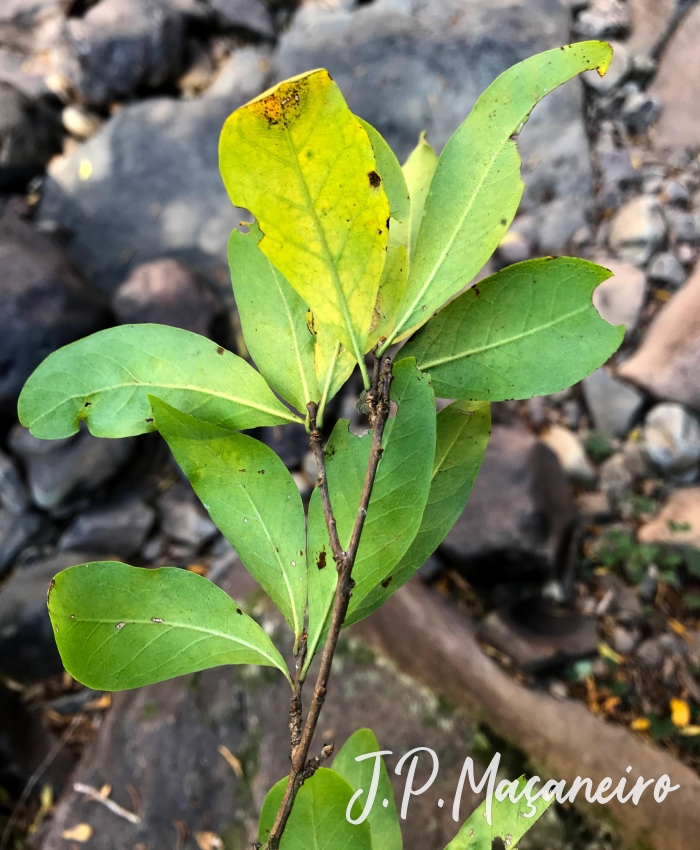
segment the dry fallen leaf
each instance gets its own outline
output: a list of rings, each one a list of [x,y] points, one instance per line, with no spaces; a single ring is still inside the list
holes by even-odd
[[[244,777],[244,773],[241,761],[231,752],[229,748],[224,745],[220,745],[218,748],[218,752],[222,755],[234,772],[237,778],[241,781]]]
[[[621,664],[624,660],[623,656],[614,651],[607,643],[602,641],[598,643],[598,652],[601,657],[612,661],[616,664]]]
[[[641,717],[636,719],[630,724],[630,728],[635,731],[645,731],[649,729],[651,725],[651,723],[649,719],[645,717]]]
[[[688,725],[680,730],[680,734],[687,737],[692,737],[700,735],[700,726],[696,725]]]
[[[104,695],[90,702],[86,706],[86,710],[104,710],[108,709],[111,705],[111,694],[104,694]]]
[[[223,850],[224,846],[222,839],[214,833],[209,831],[203,831],[195,834],[196,841],[200,850]]]
[[[676,699],[670,699],[671,717],[673,724],[677,727],[681,728],[686,727],[689,725],[691,717],[689,705],[684,700]]]
[[[186,569],[189,571],[201,576],[205,577],[208,575],[209,569],[208,567],[200,564],[189,564]]]
[[[619,705],[621,701],[621,697],[614,696],[606,699],[603,705],[604,710],[607,714],[612,711]]]
[[[85,843],[93,836],[93,828],[88,823],[81,823],[70,829],[62,831],[62,838],[76,841],[80,843]]]

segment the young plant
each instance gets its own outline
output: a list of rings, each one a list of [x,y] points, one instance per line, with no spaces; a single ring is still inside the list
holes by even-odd
[[[612,50],[602,42],[585,42],[550,51],[509,69],[488,88],[438,158],[423,137],[403,168],[377,130],[352,114],[328,72],[320,69],[285,81],[230,115],[220,140],[220,167],[231,201],[254,215],[246,234],[235,229],[228,244],[231,274],[246,345],[259,370],[209,340],[176,328],[145,324],[104,330],[52,354],[29,379],[19,401],[20,420],[37,438],[56,439],[74,435],[83,420],[95,436],[117,438],[159,430],[212,518],[290,626],[295,657],[294,674],[264,631],[228,595],[199,575],[172,568],[148,570],[113,562],[83,564],[59,573],[50,585],[49,612],[65,668],[83,684],[106,691],[131,688],[227,663],[275,666],[291,685],[291,769],[287,779],[271,791],[262,813],[260,837],[271,850],[307,847],[324,811],[328,833],[314,835],[315,848],[337,846],[336,828],[356,850],[400,847],[400,831],[380,807],[363,827],[346,821],[347,795],[366,780],[344,747],[331,770],[318,768],[334,751],[329,743],[310,756],[341,628],[364,618],[404,584],[435,550],[463,510],[486,449],[490,428],[489,402],[557,392],[582,379],[607,360],[621,342],[624,329],[604,323],[592,305],[592,292],[611,272],[576,258],[523,261],[466,289],[495,250],[516,214],[523,190],[516,140],[533,107],[549,91],[587,69],[607,70]],[[319,469],[306,518],[299,491],[279,457],[242,430],[289,423],[305,424]],[[323,413],[357,366],[365,386],[359,403],[369,419],[370,432],[359,438],[338,421],[324,445]],[[301,695],[313,658],[321,654],[315,685],[305,715]],[[488,847],[459,835],[449,848]],[[455,400],[436,415],[434,396]]]

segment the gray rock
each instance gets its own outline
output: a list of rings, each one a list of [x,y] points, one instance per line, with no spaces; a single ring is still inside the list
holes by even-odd
[[[569,14],[559,0],[502,0],[486,4],[479,0],[428,0],[419,4],[396,0],[376,0],[353,11],[327,11],[316,5],[303,5],[290,28],[282,36],[273,65],[277,80],[317,67],[327,67],[353,110],[378,128],[402,161],[414,147],[421,131],[426,130],[430,141],[439,151],[466,116],[483,90],[505,69],[537,52],[569,42]],[[581,88],[575,81],[549,94],[538,106],[520,136],[526,190],[522,207],[535,217],[540,250],[551,253],[562,249],[584,223],[591,183],[588,147],[581,112]]]
[[[128,558],[140,550],[155,520],[155,510],[139,498],[127,497],[88,509],[77,516],[60,538],[58,546],[59,550],[88,550],[100,554]]]
[[[666,225],[659,201],[654,197],[642,195],[630,201],[622,207],[612,221],[609,240],[610,247],[621,259],[638,266],[644,265],[655,251],[662,247],[666,234]]]
[[[94,295],[72,268],[61,251],[46,238],[38,234],[26,223],[18,219],[8,210],[0,220],[0,413],[15,414],[15,404],[24,382],[44,358],[58,348],[103,327],[108,315],[106,308]]]
[[[8,82],[0,80],[0,192],[23,187],[30,178],[43,171],[50,158],[61,149],[60,122],[55,114],[41,101],[32,99]]]
[[[581,12],[575,21],[574,28],[575,33],[582,39],[601,39],[625,37],[628,33],[630,28],[630,15],[628,5],[620,0],[592,0],[588,8]]]
[[[647,273],[650,280],[655,283],[665,286],[671,290],[675,290],[681,287],[685,281],[686,277],[686,273],[684,268],[676,257],[672,252],[663,252],[656,257],[652,262]]]
[[[700,459],[700,422],[683,405],[672,403],[664,403],[656,406],[647,414],[644,425],[644,451],[650,462],[662,473],[673,476],[683,476],[696,470]]]
[[[213,10],[217,23],[224,28],[237,28],[244,29],[258,36],[269,39],[274,38],[275,31],[271,15],[266,5],[260,0],[209,0],[209,4]]]
[[[173,486],[158,498],[158,507],[163,532],[177,542],[193,547],[199,547],[213,538],[218,534],[218,530],[205,511],[189,485],[182,483]]]
[[[206,97],[187,101],[161,97],[123,108],[102,127],[79,151],[53,166],[45,185],[39,216],[41,223],[58,223],[73,233],[68,249],[89,277],[107,292],[112,292],[138,264],[172,256],[194,270],[206,272],[213,280],[228,279],[227,245],[230,232],[246,214],[230,204],[218,171],[218,138],[225,119],[233,110],[264,89],[266,71],[261,63],[265,53],[248,49],[236,52]],[[83,162],[89,162],[92,170],[88,180],[80,177]]]
[[[115,292],[112,301],[112,308],[119,322],[123,324],[144,323],[156,323],[182,328],[206,336],[210,336],[215,318],[223,312],[223,306],[210,287],[181,263],[175,260],[161,260],[138,266]]]
[[[81,100],[94,106],[105,106],[114,101],[128,99],[139,91],[158,88],[175,79],[180,70],[183,50],[183,23],[181,15],[163,0],[100,0],[81,17],[68,17],[62,32],[62,43],[57,50],[56,63],[59,71],[67,77]]]
[[[592,488],[596,480],[596,473],[587,457],[585,450],[577,434],[562,426],[554,425],[547,430],[542,436],[543,442],[556,454],[563,471],[568,479],[574,483],[586,488]]]
[[[303,425],[292,424],[288,426],[272,426],[255,429],[254,436],[276,452],[290,470],[296,470],[302,467],[305,455],[309,449],[309,440],[308,435]]]
[[[513,658],[519,667],[526,672],[540,672],[595,653],[598,641],[596,620],[574,613],[548,609],[543,603],[529,601],[509,610],[493,611],[481,621],[479,631],[480,637],[500,651]]]
[[[664,202],[674,205],[684,207],[688,205],[691,199],[691,194],[686,184],[678,180],[670,180],[664,185],[662,195]]]
[[[64,20],[65,0],[4,0],[0,6],[0,44],[18,53],[46,50],[53,44]]]
[[[666,211],[666,216],[669,222],[672,235],[677,242],[696,244],[700,243],[700,215],[669,207]]]
[[[0,505],[14,515],[21,515],[30,506],[27,492],[16,465],[12,459],[0,450]]]
[[[612,515],[610,501],[605,493],[601,491],[580,494],[577,501],[579,512],[586,522],[595,523],[604,522],[610,519]]]
[[[687,652],[682,640],[678,636],[669,634],[663,634],[656,637],[645,640],[637,647],[635,654],[636,661],[642,667],[649,669],[659,667],[667,657],[674,655],[683,655]]]
[[[600,469],[600,488],[606,495],[610,502],[616,505],[626,500],[631,494],[635,481],[635,477],[629,469],[623,454],[620,452],[613,455],[604,462]]]
[[[41,73],[37,73],[35,67],[28,68],[28,64],[24,55],[18,52],[0,47],[0,80],[11,85],[32,100],[46,97],[51,94]],[[0,33],[3,25],[0,21]]]
[[[616,625],[613,629],[612,640],[612,646],[615,651],[623,655],[631,654],[640,642],[640,636],[638,632],[626,628],[620,625]]]
[[[82,140],[88,139],[96,133],[102,125],[103,121],[99,115],[72,104],[64,108],[61,115],[62,122],[65,129],[74,136]]]
[[[114,475],[128,460],[134,445],[133,438],[119,439],[103,439],[94,437],[83,427],[78,434],[68,438],[57,440],[40,440],[32,436],[27,430],[18,425],[10,433],[10,447],[24,463],[30,491],[34,504],[43,509],[52,511],[63,507],[69,498],[92,492],[111,479]]]
[[[625,324],[626,335],[635,330],[646,297],[647,287],[644,272],[631,264],[609,259],[607,256],[598,256],[595,261],[613,272],[613,276],[602,282],[595,290],[593,296],[593,303],[603,319],[614,325]]]
[[[660,116],[662,107],[660,101],[657,97],[641,92],[630,92],[623,105],[621,115],[623,122],[630,133],[637,135],[647,132]]]
[[[583,380],[582,385],[585,400],[596,429],[609,436],[625,436],[631,428],[644,403],[644,396],[635,388],[614,378],[605,369],[600,368]]]
[[[32,512],[23,513],[18,515],[4,507],[0,507],[0,577],[6,572],[22,549],[30,543],[40,527],[41,521],[38,515]]]
[[[91,556],[75,552],[67,552],[40,561],[13,574],[0,591],[0,672],[16,681],[28,683],[60,673],[63,667],[56,645],[47,609],[46,601],[50,582],[56,573],[73,565],[94,560]]]
[[[535,576],[547,579],[556,578],[566,559],[569,541],[576,515],[573,498],[555,455],[549,448],[528,434],[514,429],[495,426],[483,463],[466,509],[440,546],[440,554],[474,584],[489,584],[515,577]]]

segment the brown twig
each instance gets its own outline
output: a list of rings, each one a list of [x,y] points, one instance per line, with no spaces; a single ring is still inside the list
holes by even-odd
[[[291,768],[285,792],[267,843],[268,850],[277,850],[298,793],[303,784],[333,752],[333,745],[324,745],[319,756],[309,760],[308,755],[325,698],[333,659],[341,629],[347,612],[353,587],[352,572],[378,467],[383,451],[381,444],[385,425],[389,415],[392,360],[385,355],[373,370],[372,385],[368,394],[372,399],[370,414],[373,426],[372,444],[360,500],[347,551],[342,550],[328,490],[322,436],[316,425],[317,404],[308,404],[311,431],[310,442],[317,462],[319,487],[333,554],[338,569],[338,582],[334,599],[328,636],[322,653],[320,667],[307,717],[297,744],[291,747]],[[301,682],[298,687],[298,716],[296,703],[297,687],[296,683],[292,702],[294,717],[290,727],[294,741],[297,715],[301,721]]]

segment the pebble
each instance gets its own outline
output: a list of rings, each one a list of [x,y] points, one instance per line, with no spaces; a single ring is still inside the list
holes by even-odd
[[[91,508],[83,512],[73,521],[60,538],[58,546],[59,550],[82,549],[105,555],[115,555],[122,558],[129,558],[141,549],[154,522],[155,510],[140,499],[132,497],[117,500]]]
[[[578,509],[580,514],[586,521],[594,523],[604,522],[612,517],[612,511],[610,501],[606,493],[601,491],[596,492],[584,493],[578,497]]]
[[[667,203],[678,206],[685,206],[690,202],[691,196],[688,187],[683,183],[677,180],[670,180],[664,185],[662,195],[663,200]]]
[[[101,127],[103,122],[99,116],[80,107],[75,105],[69,105],[63,109],[61,117],[64,128],[75,137],[82,140],[87,139],[94,135]]]
[[[594,487],[596,480],[596,473],[589,460],[578,436],[568,429],[558,425],[552,425],[540,439],[554,451],[567,478],[574,483],[587,488]]]
[[[647,415],[644,424],[644,450],[648,459],[661,473],[676,477],[685,475],[696,470],[700,459],[700,421],[682,405],[675,403],[662,403],[652,408]]]
[[[176,484],[159,497],[158,504],[161,520],[161,526],[164,533],[177,542],[188,546],[197,547],[201,546],[219,534],[218,529],[205,512],[191,488],[186,484]]]
[[[593,303],[603,319],[614,325],[624,324],[627,334],[637,327],[639,316],[645,301],[647,289],[646,279],[643,271],[632,264],[613,260],[605,256],[598,256],[595,261],[612,272],[613,276],[602,282],[593,292]]]
[[[641,92],[631,92],[625,100],[621,113],[622,119],[630,133],[640,135],[648,131],[658,119],[661,113],[661,103],[658,98]]]
[[[615,651],[623,655],[626,655],[634,651],[640,640],[640,636],[638,632],[624,628],[623,626],[617,625],[613,628],[612,641],[612,646]]]
[[[655,257],[648,270],[648,279],[654,283],[662,285],[672,290],[676,290],[682,286],[686,278],[686,272],[682,265],[675,255],[671,252],[664,252]]]
[[[656,517],[642,527],[638,533],[639,540],[644,543],[669,544],[676,546],[689,546],[695,548],[700,548],[700,487],[682,487],[672,492]]]
[[[644,266],[655,251],[663,245],[666,235],[666,225],[659,200],[651,196],[642,195],[630,201],[619,210],[612,222],[609,240],[610,246],[620,259],[638,266]]]
[[[631,494],[635,479],[625,463],[624,454],[618,452],[606,460],[600,468],[600,488],[614,505],[627,499]]]
[[[644,396],[634,387],[613,377],[605,369],[600,368],[584,379],[582,383],[584,397],[596,429],[609,436],[625,436],[634,424],[644,402]]]

